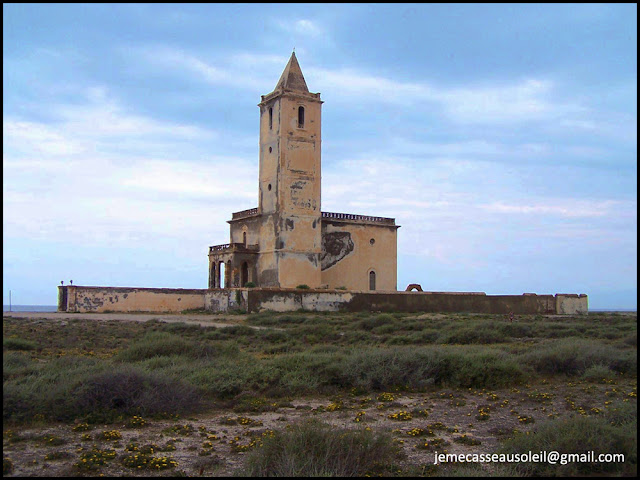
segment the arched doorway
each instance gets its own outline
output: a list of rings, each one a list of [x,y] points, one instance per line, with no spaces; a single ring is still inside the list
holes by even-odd
[[[217,283],[220,288],[225,288],[226,286],[226,281],[225,277],[226,271],[226,266],[224,262],[220,260],[219,264],[218,273],[218,279]]]
[[[214,260],[211,265],[210,277],[209,284],[209,288],[215,288],[217,287],[216,282],[216,274],[217,270],[216,267],[216,263]]]
[[[248,269],[248,264],[246,261],[242,263],[241,270],[241,286],[244,287],[249,280],[248,277],[249,274]]]

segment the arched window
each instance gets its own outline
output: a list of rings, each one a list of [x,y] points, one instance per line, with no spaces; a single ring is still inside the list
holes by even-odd
[[[299,106],[298,111],[298,128],[304,128],[305,118],[305,111],[303,106]]]
[[[376,290],[376,274],[374,271],[370,271],[369,274],[369,289],[373,291],[374,290]]]
[[[273,123],[273,109],[271,106],[269,109],[269,129],[272,129]]]
[[[245,232],[247,231],[243,232],[243,243],[246,248],[247,244],[247,232]]]

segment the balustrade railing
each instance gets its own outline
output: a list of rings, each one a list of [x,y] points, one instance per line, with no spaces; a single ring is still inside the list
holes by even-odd
[[[232,218],[233,220],[246,217],[253,216],[258,214],[258,207],[250,209],[232,213]]]
[[[352,220],[369,222],[376,223],[381,223],[395,225],[395,219],[393,218],[382,217],[361,215],[353,214],[342,213],[328,212],[322,212],[322,218],[334,219],[341,220]]]
[[[209,253],[219,252],[221,253],[226,251],[249,252],[256,252],[260,249],[258,244],[250,245],[246,245],[243,243],[227,243],[229,244],[224,244],[212,246],[209,247]]]

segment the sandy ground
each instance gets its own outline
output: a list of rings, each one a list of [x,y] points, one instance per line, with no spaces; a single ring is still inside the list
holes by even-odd
[[[3,312],[3,317],[34,319],[65,320],[77,320],[81,319],[96,320],[103,320],[130,321],[145,322],[151,320],[157,320],[167,322],[181,322],[189,324],[198,324],[204,326],[221,327],[242,324],[247,317],[246,315],[202,314],[173,314],[151,313],[83,313],[53,312]]]

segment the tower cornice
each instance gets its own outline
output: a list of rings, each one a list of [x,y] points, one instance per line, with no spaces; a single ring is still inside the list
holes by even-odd
[[[320,93],[305,93],[297,91],[278,89],[266,95],[261,95],[261,101],[257,106],[263,106],[275,99],[279,97],[296,99],[315,102],[324,103],[320,98]]]

